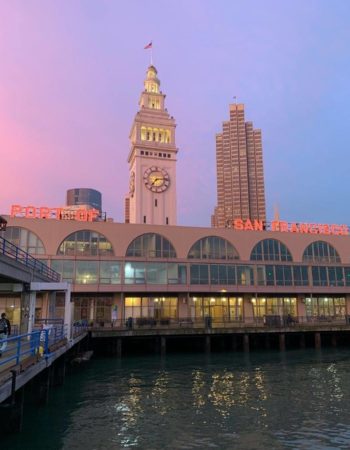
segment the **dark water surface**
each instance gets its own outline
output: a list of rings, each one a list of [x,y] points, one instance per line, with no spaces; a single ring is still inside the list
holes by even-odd
[[[25,404],[24,432],[1,441],[8,450],[39,449],[91,450],[96,449],[238,449],[350,449],[350,350],[298,351],[283,353],[253,353],[247,356],[242,353],[169,355],[162,360],[159,356],[133,357],[122,359],[95,359],[66,378],[65,386],[51,390],[49,406],[40,408]]]

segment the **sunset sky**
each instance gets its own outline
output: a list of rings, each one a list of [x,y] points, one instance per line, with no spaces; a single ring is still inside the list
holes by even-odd
[[[229,104],[237,95],[237,101],[245,104],[246,119],[262,130],[268,219],[273,217],[274,205],[278,205],[281,220],[350,224],[349,196],[350,130],[350,1],[342,0],[175,0],[124,1],[90,0],[0,0],[0,138],[1,172],[0,213],[7,214],[12,204],[56,207],[64,204],[66,190],[75,187],[91,187],[103,192],[103,210],[117,221],[123,222],[123,201],[128,189],[128,170],[129,134],[150,59],[150,52],[143,47],[153,40],[154,58],[169,113],[176,118],[178,155],[177,172],[179,225],[208,226],[216,200],[215,134],[221,130],[222,121],[229,118]]]

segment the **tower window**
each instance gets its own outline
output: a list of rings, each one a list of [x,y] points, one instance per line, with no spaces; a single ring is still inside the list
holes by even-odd
[[[167,216],[166,218],[166,224],[168,225],[169,224],[169,220]]]
[[[159,206],[158,205],[157,199],[155,199],[155,207]]]
[[[144,155],[144,151],[141,151],[141,155]]]
[[[153,133],[153,141],[156,141],[156,133]]]
[[[147,140],[150,140],[150,132],[147,132],[146,137]]]
[[[146,223],[146,216],[143,216],[143,223],[147,224]]]

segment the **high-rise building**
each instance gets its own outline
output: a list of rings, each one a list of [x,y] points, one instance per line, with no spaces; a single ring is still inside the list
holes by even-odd
[[[223,122],[223,131],[216,135],[217,190],[217,205],[212,216],[212,227],[229,227],[234,219],[266,220],[265,197],[263,164],[261,130],[254,130],[252,122],[245,122],[244,104],[230,104],[230,120]]]
[[[129,193],[125,200],[125,223],[139,223],[158,225],[176,225],[177,218],[176,207],[176,161],[177,149],[175,143],[175,120],[167,111],[164,104],[165,96],[160,90],[160,82],[157,76],[157,70],[152,64],[148,68],[143,90],[139,103],[140,108],[135,117],[130,133],[131,149],[128,157],[130,177],[129,188]]]
[[[67,190],[66,199],[66,206],[82,206],[90,208],[94,208],[102,212],[102,196],[100,192],[94,189],[88,188],[76,188]]]

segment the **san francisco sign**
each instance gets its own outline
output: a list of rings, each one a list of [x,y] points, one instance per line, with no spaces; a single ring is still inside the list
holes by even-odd
[[[260,220],[251,220],[235,219],[232,224],[234,230],[255,231],[269,231],[286,232],[306,234],[342,235],[349,235],[349,225],[326,224],[308,223],[289,222],[277,220],[269,222],[267,222]]]

